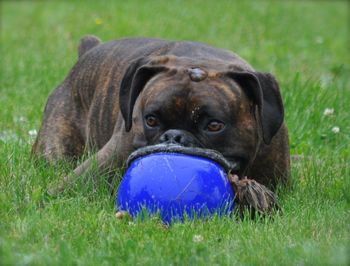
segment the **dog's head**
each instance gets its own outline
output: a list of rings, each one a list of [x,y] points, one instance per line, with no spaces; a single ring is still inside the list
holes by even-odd
[[[268,145],[282,124],[284,115],[282,100],[277,82],[272,75],[250,71],[219,61],[194,60],[186,58],[170,56],[161,56],[152,58],[141,58],[133,62],[128,68],[121,83],[120,92],[120,104],[121,112],[125,122],[125,131],[134,131],[134,149],[160,143],[174,143],[190,147],[200,147],[212,149],[220,152],[227,160],[241,163],[242,172],[254,158],[261,141],[263,141]]]

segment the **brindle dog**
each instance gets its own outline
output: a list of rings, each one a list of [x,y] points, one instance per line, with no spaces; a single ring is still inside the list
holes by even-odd
[[[119,168],[132,152],[138,148],[159,143],[175,143],[189,147],[200,147],[213,149],[221,153],[226,159],[240,164],[239,171],[230,175],[240,203],[245,204],[263,212],[270,210],[276,204],[274,195],[269,189],[274,190],[278,183],[288,183],[290,178],[290,158],[287,129],[284,122],[284,110],[278,83],[271,74],[257,72],[248,63],[232,52],[211,47],[202,43],[139,38],[124,39],[103,43],[95,36],[86,36],[81,41],[79,49],[79,59],[66,78],[49,97],[45,110],[44,120],[33,148],[33,153],[44,156],[50,163],[62,158],[76,159],[82,156],[85,151],[97,150],[96,159],[101,170],[111,166]],[[90,168],[92,159],[88,159],[76,168],[73,174],[64,178],[55,191],[63,191],[72,181]]]

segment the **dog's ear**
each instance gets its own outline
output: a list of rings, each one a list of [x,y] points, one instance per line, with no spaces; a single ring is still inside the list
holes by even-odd
[[[93,48],[97,46],[102,43],[100,39],[98,37],[91,35],[86,35],[88,36],[84,36],[80,41],[79,49],[78,50],[79,58],[82,57],[82,56]]]
[[[248,96],[250,98],[257,104],[259,112],[261,127],[262,125],[263,139],[266,144],[270,143],[272,138],[277,132],[283,123],[284,117],[284,109],[279,87],[278,83],[274,77],[270,73],[250,72],[228,72],[227,75],[237,82]]]
[[[120,110],[125,122],[125,128],[127,132],[131,130],[132,124],[132,118],[134,105],[137,98],[145,86],[148,81],[153,77],[159,73],[164,71],[168,68],[155,62],[157,61],[152,60],[148,58],[139,58],[132,62],[127,69],[121,82],[119,94],[119,98]]]

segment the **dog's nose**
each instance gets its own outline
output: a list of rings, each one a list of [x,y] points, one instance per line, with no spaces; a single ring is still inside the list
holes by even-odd
[[[163,133],[160,138],[160,143],[165,143],[178,144],[184,146],[193,146],[194,142],[194,139],[190,134],[183,130],[171,129]]]

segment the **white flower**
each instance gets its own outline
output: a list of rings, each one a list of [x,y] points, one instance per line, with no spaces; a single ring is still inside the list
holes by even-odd
[[[336,134],[338,134],[340,132],[340,128],[336,126],[332,128],[332,132]]]
[[[16,142],[14,141],[19,141],[19,136],[18,138],[17,134],[10,130],[7,130],[0,132],[0,141],[1,141],[5,143],[12,142],[10,141]]]
[[[320,86],[324,88],[330,87],[329,86],[333,79],[333,75],[329,73],[327,73],[323,75],[320,78]]]
[[[14,122],[19,123],[24,123],[28,122],[27,118],[23,116],[17,116],[13,118]]]
[[[33,129],[29,131],[28,134],[32,137],[36,137],[38,133],[36,129]]]
[[[203,241],[203,237],[200,235],[194,235],[193,238],[193,242],[199,242]]]
[[[324,41],[323,37],[322,36],[318,36],[315,38],[315,42],[318,44],[322,44]]]
[[[334,109],[332,108],[326,108],[323,113],[324,116],[329,116],[334,114]]]

